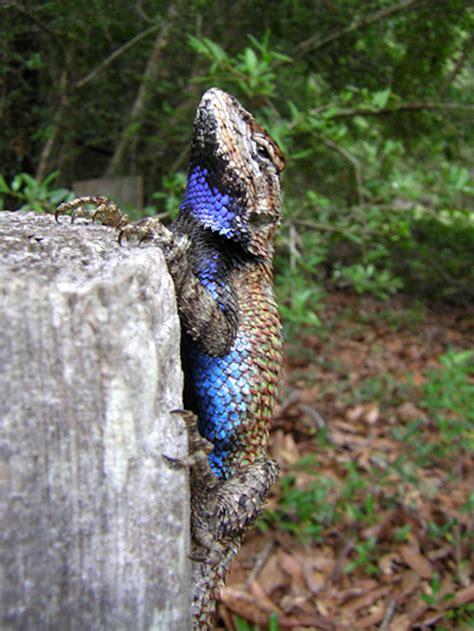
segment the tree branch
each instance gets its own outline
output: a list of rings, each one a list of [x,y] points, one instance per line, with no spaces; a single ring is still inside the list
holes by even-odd
[[[322,141],[327,146],[332,149],[340,155],[352,165],[354,172],[358,196],[358,202],[360,206],[364,203],[363,182],[363,176],[359,161],[352,153],[325,136],[316,133],[316,137]]]
[[[474,35],[473,33],[465,45],[464,49],[460,57],[456,63],[453,69],[441,86],[438,92],[438,96],[442,96],[453,82],[462,69],[464,65],[469,58],[470,53],[474,45]]]
[[[59,102],[52,119],[51,124],[51,130],[48,138],[42,149],[38,165],[35,176],[37,180],[41,181],[49,174],[51,158],[53,154],[53,150],[60,135],[63,125],[66,112],[70,97],[68,63],[66,63],[61,73],[59,81]]]
[[[119,170],[130,142],[130,137],[129,132],[130,126],[142,123],[146,108],[151,92],[151,86],[156,82],[160,66],[161,51],[166,46],[171,28],[178,14],[177,3],[171,2],[166,16],[162,22],[160,30],[156,38],[155,43],[148,59],[146,67],[132,107],[130,115],[122,131],[113,155],[106,170],[105,174],[109,176],[117,174]]]
[[[159,28],[160,24],[154,24],[153,26],[138,34],[130,40],[117,49],[86,76],[75,83],[72,89],[79,89],[94,79],[102,70],[108,66],[117,58],[142,39]]]
[[[302,42],[296,47],[296,55],[302,55],[306,53],[320,49],[350,33],[374,24],[390,17],[395,14],[413,7],[421,3],[422,0],[404,0],[398,4],[390,6],[363,17],[354,19],[350,24],[341,30],[333,32],[326,36],[316,35]]]
[[[382,116],[410,112],[428,110],[426,111],[449,110],[474,111],[474,106],[465,104],[449,103],[404,103],[397,106],[384,108],[377,110],[369,108],[353,108],[341,109],[331,115],[331,118],[339,118],[359,116]]]

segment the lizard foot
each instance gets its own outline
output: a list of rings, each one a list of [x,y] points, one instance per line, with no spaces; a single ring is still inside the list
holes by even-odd
[[[55,215],[56,222],[59,222],[59,217],[67,213],[71,213],[71,224],[78,218],[84,218],[89,219],[93,222],[97,221],[104,225],[113,227],[121,231],[130,223],[128,218],[113,201],[104,196],[83,196],[61,204],[57,208]]]
[[[99,195],[79,197],[59,205],[55,213],[55,218],[58,223],[60,216],[70,213],[72,223],[79,218],[85,218],[119,230],[118,240],[121,245],[125,241],[138,241],[139,245],[145,242],[151,242],[162,248],[165,254],[174,252],[177,241],[172,232],[156,217],[146,217],[135,223],[131,224],[126,214],[112,201],[104,196]]]
[[[156,217],[146,217],[133,224],[128,224],[124,225],[119,234],[118,240],[121,245],[125,241],[137,241],[140,245],[144,242],[151,242],[157,245],[164,250],[173,248],[175,244],[176,239],[172,232]]]
[[[168,463],[171,467],[180,468],[203,467],[208,467],[208,456],[213,449],[213,445],[203,437],[200,434],[197,428],[197,417],[192,411],[183,409],[171,410],[171,414],[178,415],[185,421],[188,438],[188,456],[184,458],[175,458],[162,453],[162,456]]]
[[[197,467],[201,473],[203,473],[207,479],[210,470],[208,463],[208,457],[213,449],[212,443],[203,437],[198,430],[197,417],[191,410],[172,410],[172,413],[181,416],[185,423],[188,435],[189,447],[189,455],[187,460],[190,464],[190,466]]]
[[[234,476],[224,481],[209,477],[205,478],[199,476],[196,480],[192,470],[191,481],[193,492],[192,530],[193,540],[198,550],[207,550],[206,562],[211,564],[218,563],[223,551],[231,541],[238,542],[246,529],[250,527],[261,513],[267,498],[279,472],[279,467],[274,460],[261,459],[245,467]],[[193,551],[193,558],[199,558],[200,552]]]

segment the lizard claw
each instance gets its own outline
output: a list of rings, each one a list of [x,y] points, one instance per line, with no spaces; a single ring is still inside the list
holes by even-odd
[[[188,468],[192,465],[189,462],[189,458],[178,458],[169,456],[165,454],[161,454],[163,459],[167,462],[170,467],[174,469]]]
[[[147,217],[134,224],[125,225],[120,231],[118,238],[119,243],[122,245],[124,240],[128,240],[137,239],[139,245],[147,241],[151,241],[163,249],[169,248],[174,245],[175,239],[172,232],[156,217]]]
[[[113,201],[101,195],[95,196],[86,196],[78,197],[68,202],[64,202],[58,206],[55,212],[55,219],[59,224],[59,217],[67,213],[71,212],[71,223],[74,223],[75,219],[81,217],[89,219],[93,222],[98,221],[105,225],[113,227],[117,229],[123,229],[128,223],[128,218]]]

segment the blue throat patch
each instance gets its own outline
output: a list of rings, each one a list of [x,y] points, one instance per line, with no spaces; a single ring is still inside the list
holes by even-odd
[[[228,195],[219,191],[215,186],[211,186],[208,181],[209,174],[208,169],[197,166],[189,173],[185,197],[181,205],[182,212],[188,212],[195,216],[204,227],[228,238],[233,238],[242,232],[241,220],[242,212],[232,198]]]

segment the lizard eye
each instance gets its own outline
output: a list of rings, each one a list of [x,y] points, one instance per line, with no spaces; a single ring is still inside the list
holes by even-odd
[[[257,144],[257,154],[261,157],[267,160],[271,160],[271,157],[269,152],[265,146],[261,144]]]

